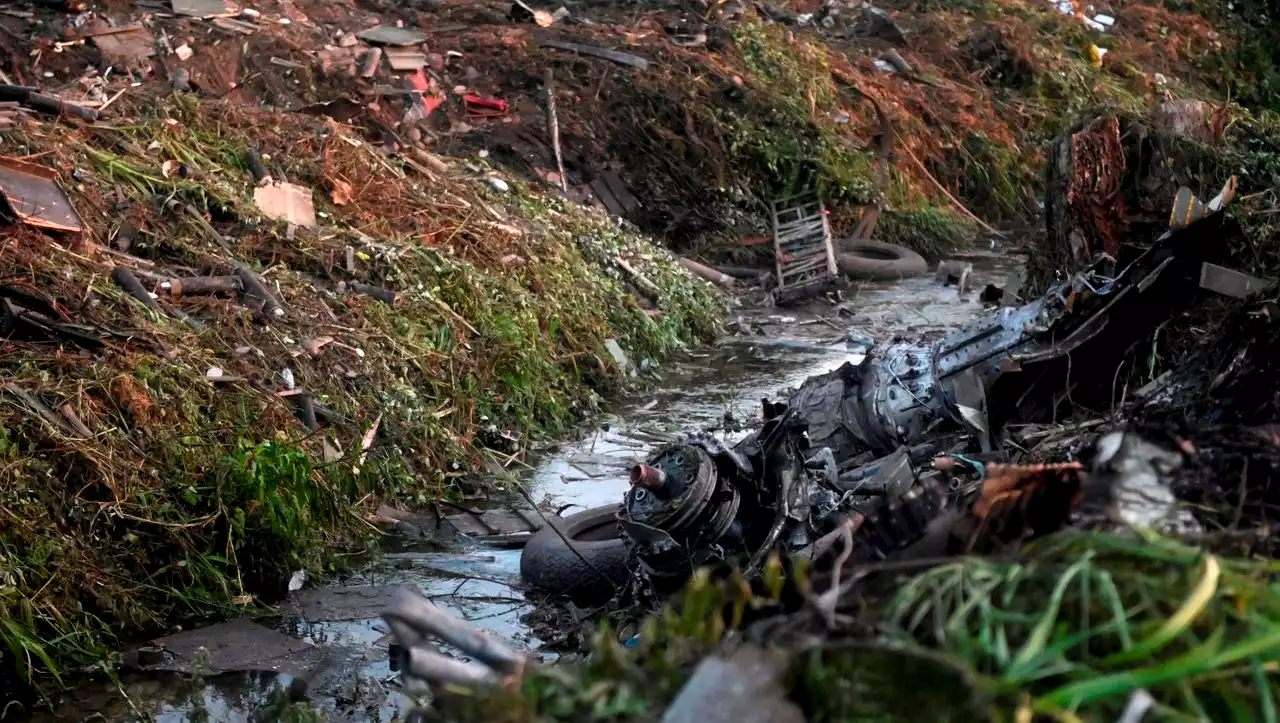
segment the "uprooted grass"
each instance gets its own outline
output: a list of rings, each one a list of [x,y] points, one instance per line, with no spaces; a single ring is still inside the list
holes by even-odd
[[[1275,562],[1225,558],[1166,539],[1068,531],[1041,541],[1013,560],[959,559],[904,578],[865,581],[845,597],[836,629],[825,629],[811,610],[767,617],[735,634],[744,614],[777,611],[781,581],[752,591],[737,580],[714,585],[701,575],[686,589],[681,606],[645,623],[637,650],[624,651],[603,627],[589,658],[580,665],[538,669],[518,688],[493,697],[461,698],[446,716],[458,720],[628,721],[657,719],[703,656],[746,641],[779,646],[790,653],[789,695],[811,721],[866,720],[1115,720],[1135,696],[1150,695],[1155,712],[1169,719],[1252,720],[1274,716],[1280,653],[1280,602],[1271,580],[1277,570]]]
[[[720,305],[709,285],[684,273],[666,252],[604,218],[517,185],[499,195],[474,171],[429,174],[391,159],[341,126],[314,119],[180,98],[139,98],[122,123],[84,127],[34,123],[3,142],[3,152],[26,155],[69,174],[68,191],[90,231],[82,245],[18,229],[2,240],[6,286],[40,297],[61,321],[87,325],[106,342],[94,350],[40,339],[7,342],[0,351],[0,377],[32,393],[46,408],[85,424],[91,435],[73,434],[8,394],[0,400],[0,658],[20,677],[99,659],[110,641],[279,594],[290,570],[325,566],[324,549],[371,532],[364,511],[379,500],[425,501],[494,490],[474,481],[484,449],[497,447],[498,459],[518,454],[529,440],[562,434],[596,408],[598,393],[617,389],[620,376],[604,342],[613,337],[637,359],[666,356],[714,333]],[[235,263],[256,270],[287,311],[283,320],[271,324],[236,299],[160,296],[165,313],[150,311],[111,283],[114,266],[131,267],[149,289],[165,277],[231,273]],[[241,158],[252,144],[260,148],[273,175],[314,188],[320,227],[289,230],[252,209],[253,182]],[[304,392],[326,410],[313,432],[296,421],[291,392]],[[391,289],[400,297],[393,305],[349,291],[354,281]],[[658,290],[652,302],[630,292],[633,269]],[[103,250],[131,237],[127,255]],[[178,309],[198,320],[198,330],[178,319]]]

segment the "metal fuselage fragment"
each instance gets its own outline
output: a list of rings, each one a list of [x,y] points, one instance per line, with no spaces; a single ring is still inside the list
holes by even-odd
[[[869,453],[880,458],[880,468],[898,470],[876,494],[885,496],[883,513],[869,517],[860,534],[866,552],[882,557],[917,538],[946,499],[918,485],[907,447],[947,431],[971,438],[971,446],[988,452],[1004,422],[1053,412],[1073,388],[1080,397],[1118,375],[1127,348],[1194,300],[1201,265],[1222,256],[1226,238],[1240,233],[1220,212],[1184,228],[1172,230],[1122,264],[1107,257],[1047,290],[1043,297],[1022,306],[994,309],[967,326],[932,343],[895,342],[872,350],[863,361],[808,380],[785,404],[766,404],[762,430],[730,450],[713,437],[698,435],[656,452],[647,464],[662,473],[637,473],[651,484],[635,484],[627,494],[618,515],[624,535],[633,546],[639,571],[658,591],[674,589],[694,568],[723,559],[737,559],[751,574],[778,545],[799,549],[858,512],[849,495],[872,491],[844,482],[838,464]],[[884,462],[894,451],[908,464],[902,465]]]

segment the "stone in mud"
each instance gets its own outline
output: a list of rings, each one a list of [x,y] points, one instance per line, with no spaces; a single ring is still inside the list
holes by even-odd
[[[309,622],[332,622],[369,619],[378,617],[394,593],[403,586],[395,585],[317,588],[302,591],[297,594],[296,601],[299,616]]]
[[[702,662],[663,717],[663,723],[801,723],[805,716],[797,706],[786,698],[780,680],[785,669],[785,658],[757,647],[747,646],[736,651],[727,659],[712,657]]]
[[[191,631],[185,631],[151,641],[152,645],[163,650],[163,656],[148,657],[154,664],[147,666],[151,669],[195,673],[200,656],[198,652],[202,647],[209,654],[201,672],[211,674],[236,671],[263,670],[280,672],[297,677],[307,677],[325,667],[329,656],[317,646],[275,631],[246,619],[238,619]]]
[[[478,514],[469,512],[447,516],[446,521],[459,534],[482,539],[493,536],[508,536],[524,533],[531,534],[542,527],[544,523],[541,517],[536,511],[529,509],[515,509],[510,511],[496,510],[488,510]]]

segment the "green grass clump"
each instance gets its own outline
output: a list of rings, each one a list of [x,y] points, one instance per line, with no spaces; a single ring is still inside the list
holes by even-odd
[[[931,206],[888,211],[883,213],[877,223],[874,237],[878,240],[911,248],[927,258],[939,258],[972,242],[977,232],[977,225],[970,219],[950,210]]]
[[[791,195],[810,187],[818,187],[830,205],[872,203],[878,196],[873,173],[874,154],[857,148],[824,111],[839,105],[839,93],[832,82],[826,47],[804,41],[787,42],[785,27],[768,25],[753,17],[733,27],[733,40],[758,85],[752,90],[765,96],[754,100],[764,106],[759,112],[746,112],[741,108],[709,109],[727,139],[729,155],[749,173],[757,191],[765,200]]]
[[[1155,709],[1166,717],[1217,720],[1255,719],[1273,709],[1276,686],[1271,674],[1280,659],[1280,595],[1269,580],[1276,570],[1273,562],[1225,559],[1169,540],[1130,538],[1069,532],[1036,544],[1017,562],[965,559],[938,566],[906,582],[885,608],[873,646],[881,652],[871,658],[897,657],[897,666],[940,671],[941,686],[911,693],[892,684],[879,704],[865,699],[859,689],[883,677],[839,646],[812,653],[831,668],[810,664],[802,678],[820,712],[810,720],[838,720],[888,709],[906,710],[908,701],[951,711],[949,720],[1012,719],[1031,714],[1057,720],[1114,720],[1140,689],[1155,698]]]

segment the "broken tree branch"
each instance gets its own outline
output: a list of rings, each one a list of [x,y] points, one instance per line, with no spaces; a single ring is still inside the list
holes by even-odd
[[[37,111],[62,117],[73,116],[92,122],[98,120],[99,114],[97,110],[66,101],[56,97],[40,93],[35,87],[4,84],[0,86],[0,101],[9,102],[15,102]]]
[[[1004,234],[994,228],[971,212],[957,199],[931,174],[917,156],[904,144],[899,144],[921,171],[941,193],[943,193],[958,210],[991,234],[1004,238]]]
[[[77,430],[66,420],[40,401],[32,392],[12,381],[5,384],[4,389],[17,398],[31,411],[59,431],[70,437],[77,437]]]
[[[111,276],[114,282],[136,300],[159,313],[164,314],[163,309],[136,277],[132,270],[123,266],[118,266],[112,271]]]
[[[556,109],[553,72],[552,68],[547,68],[544,72],[544,79],[547,97],[547,124],[559,176],[561,191],[567,195],[568,189],[560,143],[558,122]]]
[[[626,273],[630,281],[643,293],[655,303],[659,300],[660,291],[656,285],[644,276],[624,259],[620,257],[617,260],[618,267]]]
[[[396,291],[358,282],[353,282],[350,286],[353,291],[363,295],[393,305],[400,303],[400,296]]]
[[[518,673],[527,663],[525,656],[493,636],[469,624],[450,615],[427,600],[421,594],[403,587],[391,600],[383,616],[390,623],[398,622],[406,624],[421,637],[436,637],[504,674]],[[414,640],[401,640],[408,645],[412,645]],[[402,629],[406,638],[410,632]]]
[[[259,277],[245,266],[237,265],[236,272],[243,286],[246,300],[256,300],[260,301],[262,313],[269,319],[284,317],[285,313],[281,305],[269,291]]]
[[[168,291],[173,297],[209,294],[213,295],[222,294],[233,295],[243,290],[243,282],[239,276],[208,276],[204,277],[174,278],[160,284],[161,288]]]
[[[313,399],[310,394],[305,392],[290,396],[294,406],[295,415],[298,419],[308,430],[313,432],[318,430],[320,426],[317,420],[317,416]]]
[[[94,436],[93,432],[81,421],[70,404],[64,404],[58,409],[62,416],[77,432],[82,438],[90,438]]]

